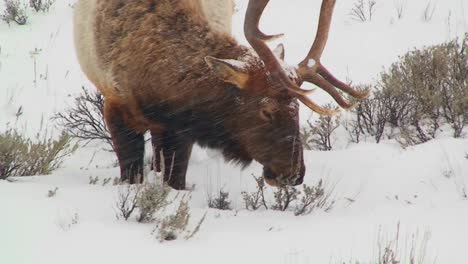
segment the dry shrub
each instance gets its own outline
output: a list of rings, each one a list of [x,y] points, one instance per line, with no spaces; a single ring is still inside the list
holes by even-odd
[[[312,212],[316,209],[320,208],[326,212],[332,209],[336,201],[332,198],[333,190],[335,189],[326,190],[322,179],[314,186],[302,185],[302,190],[298,190],[297,188],[293,187],[281,187],[274,193],[275,203],[271,208],[274,210],[287,211],[291,206],[291,205],[295,204],[295,215],[298,216],[310,214]]]
[[[55,0],[30,0],[29,3],[30,7],[34,9],[36,12],[40,12],[40,11],[44,12],[48,12],[53,4],[55,3]]]
[[[90,92],[83,87],[83,94],[76,98],[75,105],[71,108],[54,116],[54,120],[56,120],[61,127],[62,125],[71,136],[80,140],[87,144],[92,141],[105,141],[109,147],[108,150],[113,150],[113,145],[110,134],[104,121],[103,113],[104,105],[104,98],[99,92]]]
[[[311,186],[303,185],[303,191],[301,192],[300,203],[296,207],[295,214],[296,216],[309,214],[317,208],[322,208],[325,212],[331,210],[335,203],[331,196],[333,191],[325,191],[325,188],[323,184],[323,180],[320,180],[316,186]]]
[[[135,211],[138,210],[140,214],[136,217],[138,222],[150,222],[155,220],[155,214],[160,212],[173,202],[168,200],[168,197],[171,192],[171,188],[165,184],[150,183],[130,185],[125,183],[119,186],[116,204],[115,205],[117,219],[123,218],[127,221]]]
[[[379,82],[375,85],[373,97],[363,101],[354,111],[354,117],[347,122],[346,128],[349,133],[351,141],[358,142],[365,136],[371,136],[378,142],[385,137],[396,139],[404,146],[417,144],[426,142],[437,137],[443,126],[448,124],[452,129],[452,137],[461,137],[468,122],[468,34],[466,34],[462,42],[458,39],[443,44],[412,51],[403,56],[386,71],[382,73]]]
[[[72,143],[71,137],[67,134],[63,132],[56,140],[44,133],[39,132],[37,135],[38,140],[33,141],[21,134],[15,129],[11,128],[0,134],[0,179],[5,179],[11,176],[23,176],[42,175],[49,174],[53,171],[59,168],[65,158],[76,151],[78,146]]]
[[[244,192],[242,192],[242,196],[245,203],[246,210],[250,210],[254,211],[258,209],[263,206],[264,208],[268,210],[268,207],[265,198],[265,183],[263,178],[262,177],[258,177],[258,178],[253,175],[252,175],[256,183],[256,191],[252,193]]]
[[[358,143],[365,138],[372,137],[378,143],[380,142],[384,135],[385,128],[390,117],[390,111],[389,107],[398,100],[389,101],[387,97],[380,91],[375,91],[371,97],[359,103],[351,112],[355,116],[345,122],[345,128],[348,132],[350,141],[354,143]],[[363,86],[359,89],[368,89],[370,86]]]
[[[47,197],[50,198],[54,197],[56,196],[59,189],[58,187],[53,188],[55,189],[48,190]]]
[[[346,262],[340,261],[340,264],[420,264],[429,263],[433,264],[438,262],[434,260],[429,260],[428,253],[428,245],[431,235],[429,231],[424,232],[422,239],[418,233],[411,235],[411,241],[402,241],[400,233],[400,224],[398,224],[396,232],[393,238],[387,239],[383,236],[382,231],[379,231],[376,248],[372,251],[377,251],[377,255],[370,261],[355,261],[357,260]]]
[[[325,211],[331,210],[335,203],[335,201],[332,197],[335,188],[327,188],[322,179],[314,186],[303,185],[301,190],[295,187],[290,186],[278,187],[273,193],[274,201],[270,206],[268,203],[266,197],[266,190],[263,178],[258,178],[254,177],[257,184],[257,191],[250,193],[242,192],[242,194],[245,204],[247,210],[255,211],[262,207],[263,207],[267,210],[269,209],[281,211],[287,211],[294,207],[295,215],[297,216],[310,214],[312,212],[316,209],[321,209]]]
[[[90,176],[89,177],[89,182],[87,182],[91,185],[97,185],[99,181],[99,177],[97,176],[94,177]]]
[[[171,188],[166,184],[159,184],[143,184],[139,193],[137,200],[137,205],[141,214],[138,217],[138,222],[148,222],[154,220],[154,214],[158,212],[163,209],[171,203],[168,200],[168,196],[171,192]]]
[[[406,3],[407,5],[406,0],[394,0],[394,6],[397,14],[397,18],[400,19],[402,19],[405,13]]]
[[[190,211],[189,203],[191,199],[191,193],[185,194],[179,199],[179,193],[170,199],[172,190],[168,185],[157,183],[150,183],[129,185],[124,183],[118,187],[118,191],[117,200],[115,204],[116,215],[117,219],[123,218],[127,221],[135,212],[139,211],[139,215],[135,218],[139,222],[155,222],[156,226],[152,233],[159,241],[170,241],[178,238],[183,234],[185,239],[191,239],[198,233],[206,217],[206,214],[200,219],[195,227],[191,230],[189,229]],[[175,208],[175,212],[171,212],[172,209],[165,210],[176,202],[179,201],[177,208]]]
[[[169,241],[177,239],[180,234],[186,231],[189,223],[190,215],[189,204],[190,196],[186,196],[184,195],[180,201],[175,213],[167,216],[161,220],[158,220],[157,226],[154,232],[157,238],[161,241]]]
[[[333,135],[335,131],[340,125],[340,116],[338,115],[336,116],[320,116],[318,120],[313,123],[309,120],[307,121],[308,127],[302,129],[301,134],[303,144],[306,150],[311,150],[316,149],[324,151],[329,151],[333,149],[332,135]],[[327,105],[328,108],[331,108],[331,105]]]
[[[294,187],[289,186],[285,186],[277,189],[277,190],[274,194],[275,203],[271,207],[273,210],[286,211],[289,207],[291,203],[297,200],[300,193],[301,192]]]
[[[165,217],[161,216],[155,220],[157,224],[153,232],[153,233],[160,242],[167,241],[175,240],[182,236],[187,240],[193,238],[199,231],[206,218],[207,213],[204,214],[193,229],[189,229],[190,219],[191,217],[189,203],[191,199],[191,194],[184,194],[181,198],[175,213],[168,214],[167,213]],[[174,200],[178,199],[176,197]]]
[[[376,1],[374,0],[359,0],[355,1],[349,15],[350,15],[353,20],[361,22],[370,21],[371,21],[373,17],[376,10]]]
[[[4,0],[5,4],[5,9],[4,13],[0,17],[3,21],[9,24],[13,21],[19,25],[25,25],[27,22],[28,17],[26,13],[26,7],[20,4],[22,3],[18,0]]]
[[[430,1],[429,0],[424,9],[421,17],[424,22],[428,22],[431,21],[436,10],[436,4],[435,4]]]
[[[126,184],[119,186],[117,197],[117,200],[115,204],[115,208],[116,214],[117,219],[123,218],[127,221],[132,215],[137,208],[138,204],[137,205],[139,194],[142,188],[138,185],[133,185]]]
[[[231,201],[229,201],[229,193],[222,190],[219,190],[219,191],[216,196],[208,195],[207,200],[209,209],[210,208],[212,208],[222,210],[231,210]]]

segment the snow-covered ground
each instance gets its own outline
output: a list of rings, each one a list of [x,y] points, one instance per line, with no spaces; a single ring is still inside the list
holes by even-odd
[[[118,169],[113,167],[115,158],[110,153],[99,151],[99,146],[83,147],[53,175],[20,178],[13,182],[0,181],[0,263],[10,264],[101,263],[256,263],[287,264],[338,263],[355,259],[366,262],[377,255],[379,234],[392,238],[400,224],[401,247],[409,249],[414,234],[422,241],[424,232],[431,233],[427,253],[427,263],[468,264],[468,202],[466,195],[468,188],[468,140],[443,138],[403,150],[396,143],[388,142],[380,144],[363,143],[356,145],[343,144],[336,150],[329,152],[307,151],[306,156],[306,183],[315,184],[321,178],[334,187],[337,203],[331,212],[316,211],[306,216],[296,217],[292,212],[260,211],[252,212],[244,210],[241,192],[256,188],[251,174],[260,175],[260,166],[255,164],[244,170],[224,163],[218,153],[208,150],[196,149],[193,153],[188,174],[188,183],[195,184],[191,206],[193,223],[208,211],[207,218],[196,238],[160,244],[151,234],[155,224],[139,224],[133,219],[126,221],[116,219],[114,207],[118,188],[114,186],[89,185],[89,176],[104,178],[118,176]],[[73,0],[61,0],[46,14],[31,14],[29,23],[25,26],[0,24],[0,130],[4,130],[9,121],[33,137],[43,121],[49,129],[57,129],[49,119],[54,113],[71,105],[83,86],[93,89],[80,70],[75,57],[72,38],[71,21]],[[338,77],[359,83],[373,80],[400,55],[416,47],[444,42],[468,32],[468,3],[463,0],[410,0],[404,1],[378,0],[373,21],[362,23],[352,20],[349,15],[353,0],[337,0],[331,36],[323,60]],[[314,37],[320,0],[272,0],[265,14],[261,27],[268,33],[285,33],[286,59],[291,65],[301,60],[308,50]],[[206,196],[222,188],[230,193],[234,211],[221,211],[207,208]],[[242,21],[247,1],[238,0],[234,34],[243,42]],[[432,19],[424,22],[422,16],[429,2],[435,7]],[[323,93],[316,93],[312,99],[323,104],[332,100]],[[403,18],[397,19],[396,4],[405,2]],[[303,123],[311,114],[304,106],[301,112]],[[56,197],[48,198],[46,193],[57,186],[58,190]],[[15,115],[21,106],[24,113],[17,121]]]

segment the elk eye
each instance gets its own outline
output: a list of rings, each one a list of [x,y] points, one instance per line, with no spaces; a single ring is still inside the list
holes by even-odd
[[[271,112],[267,110],[263,109],[262,111],[261,109],[261,117],[265,120],[271,123],[273,123],[273,116]]]

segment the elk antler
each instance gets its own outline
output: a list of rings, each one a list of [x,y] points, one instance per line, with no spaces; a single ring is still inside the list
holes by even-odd
[[[367,98],[369,91],[361,92],[356,90],[344,83],[338,80],[324,67],[320,63],[321,56],[327,41],[335,0],[323,0],[322,5],[317,36],[307,57],[300,63],[297,71],[301,79],[312,83],[323,89],[331,95],[340,106],[347,109],[353,106],[344,99],[334,86],[358,99]],[[265,34],[259,30],[259,21],[266,6],[270,0],[249,0],[244,26],[244,30],[246,38],[252,47],[263,61],[267,69],[273,76],[278,78],[287,89],[295,94],[297,98],[312,110],[322,115],[333,115],[338,111],[325,108],[319,106],[305,96],[314,90],[304,90],[292,81],[289,78],[274,55],[265,42],[283,36],[281,35],[274,35],[270,36]]]
[[[369,95],[369,91],[359,91],[354,89],[348,85],[334,77],[320,62],[321,57],[327,42],[331,23],[334,6],[336,1],[334,0],[323,0],[320,13],[319,23],[315,40],[306,58],[299,64],[298,73],[303,80],[314,84],[321,88],[331,95],[342,108],[349,109],[354,105],[346,101],[336,89],[337,88],[345,92],[358,99],[364,99]]]
[[[277,59],[264,41],[270,41],[282,36],[282,34],[276,35],[267,35],[259,30],[259,22],[262,14],[269,0],[250,0],[249,2],[244,25],[244,32],[247,40],[258,55],[263,61],[267,69],[273,76],[278,78],[286,87],[290,91],[297,95],[298,99],[314,111],[323,115],[333,115],[336,111],[321,107],[314,103],[308,98],[304,95],[306,95],[314,90],[306,90],[302,89],[289,79],[287,75]]]

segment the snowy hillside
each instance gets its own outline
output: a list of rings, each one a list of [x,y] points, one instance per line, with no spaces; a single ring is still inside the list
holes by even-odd
[[[255,183],[251,175],[261,175],[261,165],[254,164],[244,170],[226,163],[217,152],[196,148],[191,159],[187,177],[189,184],[195,184],[190,204],[193,227],[206,211],[208,216],[194,239],[160,243],[151,234],[155,224],[141,224],[132,218],[127,221],[116,219],[115,206],[119,186],[89,185],[89,176],[102,179],[118,177],[114,154],[102,151],[99,144],[83,146],[52,175],[15,178],[12,182],[0,180],[0,264],[108,263],[236,263],[300,264],[319,263],[367,263],[377,258],[379,242],[393,239],[399,232],[402,259],[410,255],[411,244],[415,241],[420,244],[427,240],[426,263],[453,264],[468,264],[468,139],[441,138],[403,150],[396,142],[348,144],[343,130],[336,140],[342,143],[331,152],[305,151],[307,173],[304,182],[313,186],[322,178],[336,203],[331,211],[317,210],[306,216],[295,216],[293,211],[282,212],[269,210],[246,211],[241,192],[255,190]],[[0,22],[0,132],[13,124],[32,137],[42,126],[55,133],[61,130],[49,117],[72,105],[82,86],[95,89],[82,73],[75,57],[72,35],[73,0],[58,0],[48,13],[29,13],[28,24],[21,26]],[[322,60],[339,78],[351,80],[355,84],[374,80],[400,56],[412,49],[451,40],[468,32],[468,3],[464,0],[378,0],[372,21],[358,22],[349,15],[354,1],[338,0],[329,42]],[[305,56],[313,40],[321,0],[271,0],[260,26],[266,33],[286,33],[285,37],[271,45],[283,42],[286,48],[286,61],[294,65]],[[234,210],[222,211],[208,208],[207,198],[221,189],[228,192]],[[237,0],[234,30],[237,39],[245,44],[242,27],[247,0]],[[317,92],[312,96],[314,101],[323,104],[333,101],[324,92]],[[301,121],[304,125],[312,113],[304,106],[301,110]],[[268,200],[273,201],[273,188],[267,188]],[[399,19],[397,9],[403,2],[403,15]],[[47,197],[48,192],[57,188],[55,197]],[[430,19],[422,18],[429,7]],[[18,108],[23,112],[17,119]],[[5,7],[1,1],[0,13]]]

